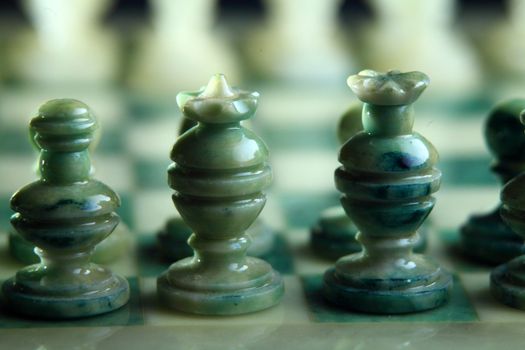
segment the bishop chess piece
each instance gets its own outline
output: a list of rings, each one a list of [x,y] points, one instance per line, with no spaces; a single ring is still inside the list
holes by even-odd
[[[490,283],[492,294],[501,302],[509,306],[525,310],[525,254],[522,254],[509,262],[499,266],[492,271],[491,276]],[[503,188],[501,194],[501,199],[503,204],[501,208],[501,215],[503,219],[520,237],[525,238],[525,174],[523,172],[515,178],[509,181]],[[525,124],[525,109],[521,114],[520,120]]]
[[[77,318],[109,312],[127,304],[129,297],[129,286],[127,281],[103,267],[89,262],[94,246],[110,234],[119,223],[119,217],[114,211],[120,203],[118,195],[104,184],[90,177],[91,167],[88,147],[93,139],[93,133],[97,126],[96,120],[88,106],[78,100],[62,99],[49,101],[40,107],[37,116],[32,119],[30,126],[40,150],[39,171],[41,178],[17,191],[11,199],[11,208],[16,212],[11,219],[12,226],[26,239],[38,247],[36,251],[42,261],[38,264],[29,266],[17,272],[15,276],[3,283],[3,292],[8,305],[15,311],[29,316],[45,318]]]
[[[433,76],[433,86],[430,92],[436,96],[448,95],[447,98],[458,96],[465,98],[465,92],[470,92],[478,88],[481,78],[481,72],[478,61],[472,50],[454,27],[455,0],[402,0],[398,1],[384,0],[372,0],[371,5],[377,18],[373,24],[364,31],[362,55],[362,60],[377,70],[386,70],[395,67],[402,70],[414,69],[424,71]],[[461,79],[456,78],[461,75]]]
[[[131,63],[131,72],[128,82],[132,89],[141,92],[141,94],[154,92],[157,96],[167,91],[181,90],[184,86],[192,86],[200,84],[217,71],[223,71],[233,79],[239,79],[241,74],[234,50],[230,49],[227,39],[215,24],[217,1],[213,0],[150,0],[152,11],[152,29],[143,33]]]
[[[452,284],[452,277],[439,266],[423,255],[411,253],[418,238],[417,230],[433,208],[435,201],[432,195],[440,186],[441,172],[434,166],[439,156],[431,143],[418,133],[412,131],[414,120],[413,104],[430,82],[428,77],[420,72],[401,73],[397,71],[390,71],[384,75],[368,69],[348,78],[348,85],[363,103],[363,122],[364,132],[359,133],[346,142],[339,153],[339,159],[342,164],[335,172],[336,187],[342,192],[341,202],[346,212],[359,230],[356,238],[362,245],[362,252],[343,257],[337,261],[336,265],[324,274],[323,293],[330,302],[359,311],[384,314],[409,313],[435,308],[447,301]]]
[[[258,72],[262,77],[270,77],[282,81],[303,83],[305,82],[318,83],[335,82],[353,66],[351,58],[344,52],[342,36],[337,25],[337,14],[342,0],[266,0],[269,16],[265,26],[255,33],[246,46],[248,56],[253,66],[253,70]]]
[[[491,170],[499,176],[503,184],[516,177],[525,170],[525,135],[522,129],[519,118],[520,112],[525,109],[525,99],[513,99],[502,103],[496,106],[489,115],[485,127],[485,136],[488,146],[495,157]],[[466,224],[461,227],[461,242],[464,253],[477,260],[493,264],[500,264],[525,253],[525,247],[522,240],[503,220],[500,215],[501,203],[494,210],[484,215],[477,215],[470,217]]]
[[[165,258],[174,261],[188,257],[193,254],[193,249],[186,243],[193,232],[180,216],[175,216],[168,219],[165,225],[160,231],[157,236],[159,249]],[[258,257],[264,256],[272,250],[275,239],[275,233],[261,218],[257,218],[253,224],[246,230],[251,238],[251,244],[248,248],[247,255]],[[180,136],[190,129],[197,126],[198,122],[188,118],[182,118],[181,125],[179,131]]]
[[[241,125],[241,121],[252,117],[257,107],[259,93],[243,91],[229,87],[223,75],[214,75],[204,89],[196,92],[179,93],[177,102],[185,116],[199,122],[198,126],[179,137],[172,149],[171,158],[174,162],[168,169],[168,183],[175,191],[172,198],[177,209],[186,223],[194,230],[188,242],[194,251],[194,256],[176,262],[158,278],[157,289],[161,302],[167,306],[191,313],[221,315],[241,314],[261,310],[278,304],[284,291],[283,281],[278,273],[267,263],[259,259],[245,256],[251,239],[245,232],[255,220],[265,205],[266,197],[262,191],[270,184],[272,173],[267,161],[268,151],[263,141],[252,132]]]
[[[115,261],[122,257],[127,252],[129,252],[132,245],[132,236],[128,227],[121,221],[114,230],[111,235],[95,246],[91,260],[96,263],[103,264],[107,264]],[[19,261],[26,264],[34,264],[39,262],[40,258],[35,251],[35,246],[30,242],[24,238],[13,229],[8,232],[8,245],[10,254]],[[89,151],[94,152],[100,140],[101,134],[101,128],[97,127],[93,134],[93,139],[89,146]],[[40,153],[42,148],[35,142],[35,131],[30,129],[30,138],[35,149]],[[35,167],[38,174],[39,165],[38,160]],[[94,167],[92,166],[90,175],[94,175]]]

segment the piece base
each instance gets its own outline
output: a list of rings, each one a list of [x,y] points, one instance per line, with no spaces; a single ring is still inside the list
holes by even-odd
[[[279,303],[284,292],[284,285],[281,276],[274,270],[272,278],[269,283],[261,287],[249,288],[242,290],[223,292],[191,290],[182,289],[169,284],[166,270],[157,280],[157,292],[162,305],[188,313],[208,315],[234,315],[254,312],[269,308]]]
[[[398,314],[418,312],[432,309],[440,306],[448,301],[450,292],[452,288],[452,276],[443,271],[436,281],[430,285],[398,290],[378,290],[357,288],[344,284],[336,277],[334,267],[325,272],[323,282],[323,295],[329,302],[343,307],[362,312],[380,314]]]
[[[511,307],[525,310],[525,285],[518,285],[512,282],[509,278],[509,264],[504,264],[495,268],[492,272],[490,278],[490,287],[492,295],[500,302]]]
[[[85,295],[69,296],[51,296],[39,294],[34,294],[27,290],[24,290],[18,286],[14,278],[7,280],[3,285],[3,293],[8,306],[15,312],[26,316],[47,319],[65,319],[87,317],[110,312],[123,306],[128,302],[130,294],[130,289],[127,280],[119,276],[115,276],[118,281],[117,285],[111,289]]]

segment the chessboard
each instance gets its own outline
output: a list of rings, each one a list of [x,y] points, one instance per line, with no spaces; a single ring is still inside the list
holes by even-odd
[[[36,320],[15,316],[0,302],[0,349],[173,349],[265,349],[279,347],[290,349],[455,349],[515,349],[525,338],[525,313],[499,303],[489,293],[489,273],[493,267],[472,261],[465,257],[459,246],[459,228],[471,214],[486,212],[494,208],[499,198],[500,184],[490,170],[491,157],[483,139],[483,122],[492,106],[503,99],[525,96],[524,87],[493,80],[478,90],[458,96],[443,96],[430,90],[415,104],[416,120],[415,129],[432,142],[440,154],[439,166],[444,176],[435,207],[430,216],[427,253],[454,275],[454,286],[449,302],[438,309],[406,315],[372,315],[343,310],[327,304],[320,294],[322,274],[335,262],[317,257],[309,243],[310,231],[323,209],[339,204],[339,194],[333,185],[339,146],[336,135],[338,118],[356,99],[345,83],[346,75],[330,84],[273,83],[256,77],[231,84],[261,93],[258,111],[250,126],[264,139],[270,150],[270,163],[275,174],[261,218],[277,235],[272,249],[264,258],[284,277],[285,293],[280,305],[263,311],[239,316],[218,317],[190,315],[164,308],[156,298],[156,279],[172,262],[161,257],[156,236],[170,217],[177,214],[173,205],[166,170],[170,163],[169,152],[176,139],[181,117],[175,98],[177,91],[168,96],[145,96],[115,85],[93,88],[77,85],[42,87],[6,82],[0,90],[0,283],[14,275],[23,265],[12,257],[8,250],[9,219],[12,214],[9,204],[10,196],[19,188],[35,179],[36,154],[29,139],[27,124],[40,104],[50,98],[71,97],[84,101],[94,110],[101,126],[101,140],[92,157],[96,176],[120,194],[122,204],[117,213],[131,231],[133,243],[126,255],[107,266],[127,278],[131,288],[130,303],[115,312],[78,320],[56,321]]]
[[[277,234],[273,249],[265,258],[284,276],[286,292],[281,304],[265,311],[235,317],[209,317],[189,315],[166,309],[156,299],[156,277],[171,264],[162,259],[156,243],[156,235],[169,217],[176,214],[166,182],[166,169],[170,162],[168,155],[177,133],[180,115],[175,103],[143,101],[121,91],[103,92],[83,91],[84,100],[95,110],[102,126],[101,140],[93,156],[97,177],[108,184],[120,194],[122,201],[119,213],[134,235],[134,247],[124,257],[109,265],[114,271],[127,277],[132,289],[130,304],[112,313],[80,320],[60,321],[41,321],[22,318],[11,314],[4,307],[0,313],[0,348],[40,349],[109,348],[125,346],[131,349],[180,347],[186,348],[268,348],[276,344],[287,344],[288,348],[421,348],[441,348],[446,345],[472,348],[478,344],[508,348],[524,335],[525,314],[496,302],[489,293],[489,266],[480,265],[463,258],[458,246],[458,228],[471,213],[492,209],[498,198],[499,185],[489,170],[491,158],[486,149],[482,135],[482,120],[496,97],[477,98],[452,107],[429,100],[416,104],[416,129],[434,143],[441,156],[439,167],[443,173],[442,187],[437,196],[437,203],[431,215],[428,254],[454,274],[455,285],[449,303],[440,308],[416,314],[389,316],[367,315],[335,308],[325,303],[319,292],[322,274],[333,262],[316,257],[309,244],[309,232],[323,209],[338,204],[339,195],[333,186],[333,172],[337,165],[338,144],[334,133],[338,117],[354,99],[347,88],[318,90],[299,86],[275,86],[253,82],[261,94],[260,107],[251,127],[263,137],[271,151],[270,160],[275,176],[262,217]],[[34,179],[35,152],[29,142],[26,124],[33,111],[24,109],[48,98],[30,88],[12,87],[2,91],[1,110],[3,128],[0,132],[0,170],[3,175],[0,185],[0,226],[3,233],[9,231],[9,197],[18,188]],[[0,237],[0,280],[7,279],[23,266],[8,254],[6,233]]]

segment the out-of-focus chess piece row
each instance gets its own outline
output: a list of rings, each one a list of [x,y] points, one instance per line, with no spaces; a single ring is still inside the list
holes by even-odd
[[[496,25],[484,29],[484,49],[476,52],[463,34],[463,22],[455,23],[457,2],[453,0],[401,0],[397,1],[375,0],[367,3],[374,16],[366,25],[356,26],[343,25],[338,18],[342,0],[263,1],[267,15],[260,24],[248,16],[240,19],[243,30],[228,30],[228,26],[218,23],[218,0],[150,0],[151,15],[146,28],[121,31],[120,38],[133,41],[135,50],[127,53],[116,32],[101,22],[113,2],[109,0],[25,0],[20,2],[32,25],[10,39],[6,71],[16,80],[47,85],[69,83],[86,84],[115,82],[119,78],[122,67],[126,67],[123,77],[128,87],[141,93],[170,94],[190,86],[196,86],[208,75],[222,71],[233,81],[239,81],[247,71],[254,77],[282,82],[316,83],[331,82],[340,83],[342,77],[365,66],[382,71],[393,68],[426,70],[433,79],[433,87],[429,93],[456,95],[479,85],[483,78],[480,55],[488,56],[497,69],[525,74],[525,66],[521,59],[525,46],[522,39],[525,27],[521,20],[525,7],[521,1],[509,1],[509,16]],[[242,50],[235,50],[232,45],[233,38],[242,43]]]

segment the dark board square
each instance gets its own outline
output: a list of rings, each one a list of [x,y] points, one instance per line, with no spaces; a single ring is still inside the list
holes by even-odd
[[[288,193],[280,194],[280,201],[287,219],[287,226],[293,228],[308,228],[314,225],[318,219],[321,212],[325,209],[334,206],[339,205],[339,200],[340,194],[336,193],[334,189],[334,192],[322,194],[296,193]]]
[[[46,328],[75,327],[102,327],[115,326],[138,325],[143,325],[144,321],[142,305],[140,294],[139,284],[137,278],[128,278],[130,289],[130,300],[126,305],[112,312],[100,315],[80,319],[64,320],[43,320],[27,318],[13,314],[8,308],[3,297],[0,304],[0,329],[17,328]]]
[[[323,297],[321,293],[323,275],[306,275],[301,277],[304,292],[312,319],[316,322],[351,323],[376,322],[471,322],[479,320],[477,314],[472,306],[458,277],[454,275],[454,286],[448,303],[436,309],[418,313],[399,315],[377,315],[361,313],[335,307],[328,303]]]

